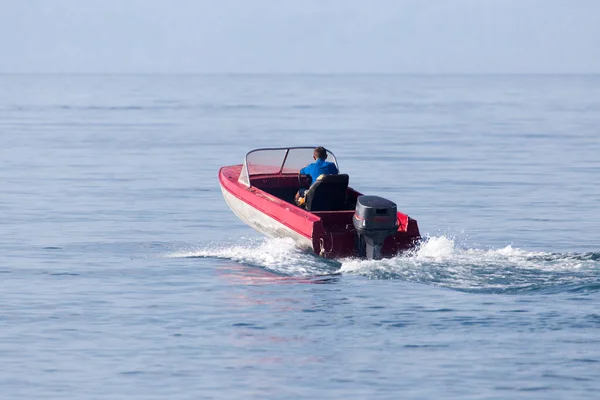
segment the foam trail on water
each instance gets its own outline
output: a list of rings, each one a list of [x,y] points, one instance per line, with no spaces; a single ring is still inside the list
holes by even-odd
[[[463,290],[472,290],[498,292],[509,292],[563,288],[567,290],[575,290],[587,287],[596,291],[600,284],[600,258],[597,253],[578,254],[574,253],[551,253],[528,251],[508,246],[498,249],[460,249],[454,240],[445,236],[428,238],[415,252],[393,258],[373,261],[352,259],[342,260],[341,272],[348,274],[356,274],[378,279],[398,279]]]
[[[251,240],[242,245],[212,245],[177,251],[166,255],[166,257],[177,258],[187,257],[202,258],[218,258],[227,259],[246,264],[262,267],[279,274],[295,276],[309,276],[333,272],[339,268],[340,264],[311,255],[297,248],[293,240],[288,238]]]
[[[444,236],[440,237],[432,237],[419,248],[416,254],[417,258],[425,259],[429,258],[435,260],[443,260],[452,257],[455,253],[455,242],[452,240]]]
[[[244,244],[228,245],[215,244],[178,250],[165,256],[174,258],[191,257],[228,259],[239,263],[263,268],[281,275],[303,277],[338,272],[363,276],[373,279],[396,279],[466,291],[496,292],[553,291],[600,290],[600,253],[555,253],[528,251],[508,246],[497,249],[462,248],[452,237],[435,236],[424,240],[420,247],[413,251],[390,259],[376,260],[342,259],[338,261],[326,260],[299,250],[290,238],[246,240]]]

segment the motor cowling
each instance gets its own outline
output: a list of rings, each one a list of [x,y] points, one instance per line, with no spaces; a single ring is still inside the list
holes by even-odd
[[[398,230],[397,209],[396,204],[389,200],[378,196],[359,196],[357,200],[355,213],[353,217],[353,224],[357,233],[357,249],[360,256],[370,259],[381,259],[382,255],[382,249],[385,239],[389,236],[393,235]]]

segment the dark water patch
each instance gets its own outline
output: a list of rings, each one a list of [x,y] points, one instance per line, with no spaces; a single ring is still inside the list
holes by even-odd
[[[337,276],[315,276],[317,277],[313,277],[309,278],[309,283],[318,284],[334,284],[340,282],[340,278]]]
[[[543,375],[542,373],[542,378],[561,379],[574,381],[579,382],[591,381],[594,379],[584,377],[576,376],[571,376],[558,374],[548,373],[544,373]]]
[[[600,339],[593,339],[585,338],[587,339],[573,338],[569,338],[561,340],[561,343],[574,344],[585,346],[595,345],[599,345],[600,343]]]
[[[573,297],[569,297],[565,300],[572,301],[585,302],[594,301],[594,299],[590,297],[584,295],[584,296]]]
[[[409,324],[401,322],[395,322],[397,323],[393,323],[386,325],[390,328],[403,328],[409,325]]]
[[[45,274],[52,276],[78,276],[80,275],[76,273],[66,272],[46,272]]]
[[[585,316],[585,320],[594,324],[599,325],[600,325],[600,315],[598,314],[590,314]]]
[[[62,248],[63,247],[53,246],[47,246],[42,248],[45,250],[61,250]]]
[[[337,383],[348,384],[350,384],[354,382],[352,379],[344,378],[330,378],[329,381]]]
[[[522,392],[532,392],[547,391],[552,389],[552,387],[550,386],[533,386],[531,387],[517,388],[517,391]]]
[[[266,328],[261,326],[260,326],[250,323],[235,323],[231,325],[234,327],[241,328],[254,329],[259,330],[263,330]]]
[[[579,362],[589,364],[587,363],[591,364],[600,363],[600,359],[599,359],[579,358],[578,359],[574,359],[571,361],[575,362]]]

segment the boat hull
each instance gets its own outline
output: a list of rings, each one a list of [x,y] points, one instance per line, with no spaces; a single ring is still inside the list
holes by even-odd
[[[354,209],[333,211],[309,212],[293,204],[293,194],[297,190],[298,180],[297,175],[264,175],[257,179],[249,186],[239,181],[242,165],[222,167],[218,175],[223,196],[226,202],[235,214],[245,223],[268,237],[277,238],[287,237],[293,239],[297,247],[326,258],[360,257],[358,249],[356,232],[352,220]],[[420,238],[416,221],[401,213],[398,213],[398,232],[386,238],[382,251],[382,257],[391,257],[403,251],[413,248]],[[349,188],[355,197],[361,194]],[[275,190],[279,190],[279,197],[271,194]],[[289,200],[282,200],[282,195]],[[257,186],[261,184],[264,190]]]

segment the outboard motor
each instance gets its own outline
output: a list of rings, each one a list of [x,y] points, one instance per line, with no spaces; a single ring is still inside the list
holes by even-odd
[[[385,240],[388,236],[392,235],[398,230],[397,211],[396,204],[384,198],[377,196],[359,196],[357,200],[355,213],[353,217],[353,224],[358,235],[358,251],[360,256],[370,259],[382,259],[382,248]]]

